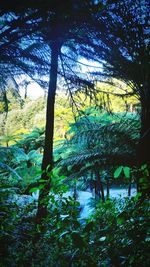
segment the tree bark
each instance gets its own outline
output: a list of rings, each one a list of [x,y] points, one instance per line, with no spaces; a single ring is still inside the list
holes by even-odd
[[[128,197],[132,196],[131,195],[131,190],[132,182],[130,177],[129,181],[128,190]]]
[[[107,178],[106,183],[106,199],[108,200],[110,195],[109,184],[109,178]]]
[[[105,202],[104,190],[102,181],[101,180],[100,178],[99,182],[100,188],[102,199],[103,202]],[[100,177],[100,176],[99,175],[99,177]]]
[[[50,172],[52,170],[53,166],[53,146],[54,124],[54,113],[55,99],[57,83],[58,60],[58,59],[61,46],[58,42],[53,42],[52,46],[51,47],[51,58],[50,79],[48,92],[47,103],[46,121],[45,138],[45,143],[43,156],[42,165],[42,175],[41,179],[47,180],[46,181],[44,188],[40,189],[38,205],[38,208],[36,220],[38,224],[40,224],[42,219],[46,217],[47,214],[48,196],[50,188],[51,181]]]
[[[142,103],[141,120],[141,135],[139,145],[139,150],[140,154],[139,155],[139,159],[141,162],[142,163],[146,163],[149,167],[150,165],[150,155],[149,157],[150,149],[150,96],[147,96],[148,99]]]
[[[141,130],[140,139],[137,152],[137,160],[139,168],[143,165],[146,164],[150,175],[150,93],[148,87],[147,90],[144,90],[143,88],[144,95],[142,95],[141,100]],[[144,195],[142,196],[149,194],[150,190],[150,177],[148,177],[147,180],[147,185],[143,187],[139,180],[138,179],[138,185],[139,191]],[[139,179],[141,178],[142,178],[139,174]]]
[[[27,97],[27,88],[25,88],[24,98],[26,101]]]
[[[101,180],[101,177],[99,171],[97,171],[95,172],[96,178],[96,182],[95,180],[96,184],[95,190],[96,188],[95,193],[95,195],[99,197],[97,198],[101,198],[104,203],[105,199],[104,192],[103,184]]]

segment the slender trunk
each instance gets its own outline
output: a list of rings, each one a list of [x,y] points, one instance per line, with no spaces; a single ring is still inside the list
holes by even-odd
[[[100,197],[99,195],[98,188],[98,184],[96,180],[95,179],[94,184],[95,196],[95,200],[96,199]]]
[[[45,89],[44,94],[44,101],[47,97],[47,91]]]
[[[1,129],[4,136],[5,134],[5,130],[7,119],[9,106],[8,108],[8,103],[7,94],[5,90],[2,95],[2,100],[4,104],[4,117],[2,117],[2,128]]]
[[[45,142],[43,158],[42,165],[42,169],[43,173],[41,178],[47,181],[45,187],[40,190],[38,205],[37,217],[36,220],[38,224],[41,223],[41,220],[46,217],[47,214],[48,196],[50,188],[50,183],[51,183],[49,175],[47,173],[51,171],[53,167],[53,144],[54,124],[54,112],[55,98],[57,83],[58,58],[61,46],[56,42],[55,41],[51,47],[51,60],[50,79],[48,92],[47,103],[46,123],[45,136]]]
[[[104,190],[102,181],[101,180],[100,178],[99,185],[100,183],[100,188],[102,199],[103,202],[105,202]]]
[[[27,98],[27,88],[25,88],[24,100],[25,99]]]
[[[107,177],[106,184],[106,197],[108,200],[110,195],[109,184],[109,179]]]
[[[76,201],[78,196],[77,191],[77,183],[75,179],[74,183],[73,196],[74,200]]]
[[[100,196],[103,202],[105,201],[104,192],[103,184],[101,180],[101,178],[99,172],[100,171],[96,171],[95,175],[96,174],[97,181],[96,179],[97,189],[97,194],[100,199]]]
[[[146,106],[144,103],[142,108],[141,123],[141,135],[139,145],[139,159],[140,163],[146,163],[149,167],[150,165],[150,132],[150,99]]]
[[[132,186],[131,177],[129,181],[128,192],[128,197],[132,196],[131,195],[131,184]]]
[[[137,193],[140,192],[139,185],[139,180],[137,176],[136,177],[135,181],[136,183],[136,187]]]

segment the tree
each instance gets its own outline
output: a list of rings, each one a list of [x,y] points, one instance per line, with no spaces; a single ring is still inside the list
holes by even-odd
[[[5,109],[7,113],[7,103],[8,101],[7,96],[7,92],[10,88],[14,95],[19,96],[20,77],[24,75],[26,76],[26,80],[29,79],[38,83],[44,87],[45,84],[39,76],[40,71],[40,76],[45,75],[47,71],[48,63],[45,59],[47,53],[43,51],[47,51],[40,48],[44,46],[44,43],[38,42],[33,38],[33,34],[35,29],[34,27],[30,27],[29,21],[30,15],[25,13],[24,16],[20,16],[12,10],[9,9],[10,0],[3,5],[3,0],[0,4],[0,40],[1,38],[0,45],[1,52],[0,59],[0,90],[3,96],[3,100],[5,103]],[[25,85],[27,82],[25,80]]]
[[[44,172],[42,176],[42,179],[49,181],[50,177],[47,175],[46,171],[51,171],[53,167],[53,144],[54,122],[54,113],[55,99],[57,83],[58,65],[58,61],[63,45],[73,41],[73,43],[78,42],[78,37],[81,33],[79,32],[85,30],[85,23],[88,25],[90,16],[89,9],[90,5],[88,1],[84,1],[76,6],[74,1],[69,1],[62,5],[58,6],[53,9],[54,14],[51,19],[51,25],[48,29],[47,23],[46,26],[47,31],[45,36],[45,31],[41,33],[44,34],[44,38],[50,42],[51,54],[51,61],[50,78],[48,94],[47,103],[46,125],[45,136],[45,146],[42,164],[42,169]],[[44,203],[43,200],[48,194],[50,186],[50,182],[47,182],[47,186],[40,191],[38,212],[37,217],[39,222],[42,218],[46,216],[47,212],[47,204]],[[86,15],[86,19],[87,20],[83,19],[83,15]]]
[[[85,188],[94,188],[96,196],[101,196],[104,201],[104,194],[103,185],[106,185],[108,190],[110,181],[108,177],[111,177],[111,183],[112,181],[114,172],[116,167],[121,165],[132,167],[135,161],[136,148],[139,135],[139,124],[138,116],[127,114],[124,116],[115,114],[110,116],[108,113],[100,111],[94,108],[90,110],[88,108],[84,115],[73,125],[68,133],[70,137],[62,147],[56,151],[56,157],[58,162],[55,166],[60,167],[60,173],[66,175],[68,182],[77,177],[85,186]]]
[[[21,31],[21,36],[32,36],[33,40],[38,40],[41,42],[46,44],[46,49],[48,58],[48,62],[50,62],[50,77],[48,93],[47,104],[46,123],[44,156],[43,154],[42,168],[43,172],[42,179],[47,181],[45,188],[40,191],[37,221],[40,221],[47,213],[47,203],[45,204],[42,199],[49,195],[48,194],[50,186],[50,180],[46,172],[46,171],[51,172],[53,165],[53,142],[54,120],[54,109],[58,69],[58,60],[60,55],[61,49],[64,45],[74,48],[75,43],[80,44],[83,40],[84,33],[90,23],[93,14],[91,10],[99,9],[100,5],[95,3],[94,1],[68,1],[58,1],[54,3],[50,1],[45,1],[44,6],[42,1],[35,2],[30,0],[27,4],[21,5],[17,0],[15,8],[10,3],[6,7],[6,3],[2,3],[3,12],[13,12],[17,18],[20,17],[17,22],[17,29],[15,32],[15,39]],[[31,50],[31,54],[28,58],[31,59],[31,55],[32,53],[32,59],[35,63],[38,59],[33,56],[33,50]],[[16,26],[16,20],[12,25],[13,30]],[[73,75],[69,75],[71,76],[70,80],[74,82]],[[64,66],[62,65],[64,76]],[[24,55],[23,51],[21,50],[22,55]],[[41,61],[37,62],[41,63]]]
[[[89,45],[93,44],[94,53],[86,46],[81,47],[82,51],[81,50],[82,55],[87,57],[90,59],[94,59],[103,64],[103,70],[95,73],[98,79],[105,82],[113,82],[113,78],[120,79],[131,87],[132,92],[124,92],[124,96],[137,94],[141,104],[141,134],[137,154],[137,164],[140,166],[146,163],[148,167],[150,171],[150,159],[149,155],[150,145],[150,101],[150,78],[149,55],[149,31],[148,27],[149,13],[149,1],[145,0],[134,1],[128,0],[129,1],[122,0],[120,1],[108,1],[109,4],[101,11],[95,23],[95,29],[92,37],[89,37]]]

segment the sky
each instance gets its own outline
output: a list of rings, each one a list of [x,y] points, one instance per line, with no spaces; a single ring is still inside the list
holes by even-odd
[[[32,83],[28,85],[27,89],[27,93],[28,97],[30,97],[32,99],[36,99],[42,96],[44,96],[44,90],[36,83]],[[25,89],[23,88],[20,89],[21,96],[24,96],[25,92]]]
[[[86,60],[85,58],[81,58],[79,62],[83,63],[80,65],[80,69],[82,73],[86,73],[86,74],[91,71],[91,72],[97,70],[98,72],[98,68],[102,68],[102,64],[101,66],[99,63]],[[29,84],[27,88],[27,93],[28,97],[30,97],[32,99],[36,99],[42,96],[44,96],[44,89],[41,88],[37,83],[33,82]],[[25,93],[25,89],[22,87],[20,90],[21,97],[22,95],[23,97]],[[25,77],[22,78],[25,79]]]

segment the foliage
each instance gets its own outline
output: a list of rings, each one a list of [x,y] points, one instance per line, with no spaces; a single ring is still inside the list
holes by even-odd
[[[13,207],[8,199],[9,206],[9,211],[2,227],[3,233],[3,241],[5,245],[2,252],[7,254],[2,259],[3,266],[25,266],[28,262],[32,266],[57,266],[73,266],[116,266],[135,266],[148,267],[150,263],[148,249],[149,243],[148,224],[147,215],[149,208],[149,202],[145,201],[140,205],[138,195],[130,200],[118,202],[109,200],[104,203],[101,202],[97,203],[96,210],[90,218],[84,220],[80,219],[79,208],[79,204],[74,198],[62,196],[64,191],[61,187],[57,192],[57,197],[52,191],[49,196],[49,212],[48,217],[44,219],[44,233],[42,226],[38,226],[36,232],[33,223],[34,220],[33,205],[27,206],[20,212],[17,206]],[[37,231],[42,234],[41,238],[38,242],[34,243],[34,237]],[[14,223],[12,218],[14,218]],[[12,223],[10,227],[10,222]],[[12,261],[12,256],[14,260]]]
[[[41,1],[33,1],[15,6],[11,5],[9,0],[2,3],[0,24],[1,30],[0,83],[2,95],[1,102],[1,118],[2,132],[1,144],[6,146],[0,148],[2,170],[0,174],[2,189],[1,201],[3,256],[2,265],[7,266],[80,266],[130,266],[149,266],[148,249],[149,236],[147,214],[149,210],[149,201],[138,193],[135,198],[130,198],[119,201],[112,201],[108,194],[108,200],[104,198],[103,184],[107,185],[109,192],[109,180],[113,181],[113,171],[115,178],[122,176],[131,182],[131,173],[134,172],[135,180],[142,191],[148,191],[149,167],[149,160],[146,150],[150,143],[149,132],[149,102],[150,98],[149,89],[149,68],[148,14],[146,8],[148,1],[103,1],[68,1],[63,5],[61,0],[55,4],[47,0],[44,5]],[[32,102],[26,102],[14,111],[10,105],[7,93],[9,84],[13,84],[12,89],[15,94],[18,89],[17,78],[26,73],[31,78],[43,86],[48,83],[40,80],[46,75],[50,68],[50,80],[49,87],[45,137],[44,130],[40,128],[46,123],[43,114],[45,110],[45,99]],[[110,106],[110,99],[116,107],[109,108],[109,111],[120,109],[125,110],[112,98],[118,96],[118,91],[114,89],[114,78],[119,79],[127,83],[121,95],[127,104],[127,97],[136,94],[141,102],[141,138],[137,149],[139,138],[139,117],[127,113],[124,117],[120,114],[111,115],[93,107],[84,111],[73,97],[73,93],[86,104],[92,103],[93,98],[102,107]],[[54,154],[56,167],[52,172],[53,162],[54,110],[57,78],[58,74],[63,76],[67,88],[70,94],[71,101],[76,107],[80,115],[67,133],[69,128],[68,121],[73,121],[70,106],[63,103],[63,109],[56,112],[55,139],[60,145],[65,137],[65,145],[55,149]],[[76,199],[77,179],[81,179],[85,187],[95,187],[95,195],[101,196],[101,200],[97,201],[93,215],[87,219],[80,219],[80,204]],[[113,87],[99,90],[89,73],[90,81],[83,78],[87,75],[82,75],[79,67],[82,63],[76,62],[79,55],[92,60],[96,60],[103,65],[103,70],[95,73],[102,81],[110,83]],[[32,196],[20,195],[25,191],[32,195],[40,189],[38,204]],[[68,197],[64,195],[68,189],[74,187],[74,197]],[[84,101],[83,95],[78,94],[79,90],[86,93],[88,99]],[[142,165],[134,170],[136,163]],[[44,153],[41,172],[41,157]],[[136,111],[131,104],[131,112]],[[28,81],[24,80],[25,89]],[[66,124],[61,120],[66,118]],[[59,175],[59,172],[68,176]],[[38,175],[43,175],[41,180]]]
[[[24,149],[26,153],[28,153],[32,150],[36,150],[39,149],[39,150],[43,148],[44,146],[44,129],[42,128],[34,128],[31,133],[21,135],[21,140],[17,142],[17,147],[22,148]]]
[[[13,109],[9,111],[5,119],[5,123],[3,123],[4,117],[4,113],[0,114],[0,123],[4,129],[1,133],[4,145],[4,134],[12,137],[9,143],[11,144],[20,137],[22,139],[26,137],[29,141],[29,137],[24,134],[30,134],[31,130],[35,132],[39,130],[39,134],[45,126],[45,112],[46,99],[40,98],[35,100],[27,99],[26,100],[21,108],[17,104],[17,102],[13,103],[10,98],[10,103],[13,107]],[[55,116],[56,116],[54,133],[55,137],[55,140],[64,140],[66,131],[69,129],[69,124],[74,121],[72,110],[65,95],[61,95],[56,97],[56,105]],[[44,142],[44,135],[43,137],[43,144]],[[13,137],[14,134],[14,139]]]
[[[97,103],[99,102],[102,107],[112,112],[118,113],[121,112],[127,112],[136,113],[138,112],[140,108],[140,104],[138,98],[135,93],[134,95],[129,85],[116,79],[112,79],[112,81],[97,82],[96,84],[97,94]]]
[[[138,141],[139,131],[139,124],[138,117],[134,116],[130,116],[130,114],[123,115],[119,114],[110,115],[105,112],[101,112],[94,108],[90,109],[87,109],[83,116],[74,124],[72,124],[68,134],[68,138],[64,145],[55,151],[56,159],[60,168],[60,171],[68,176],[67,182],[69,182],[69,178],[80,178],[87,187],[91,187],[95,180],[97,180],[96,170],[99,171],[104,184],[106,184],[108,177],[112,177],[111,184],[113,179],[114,166],[122,164],[132,166],[137,163],[135,155],[136,151],[136,145]],[[126,167],[124,172],[128,173],[127,167]]]
[[[35,182],[38,178],[40,173],[41,165],[41,155],[39,150],[38,149],[34,150],[32,148],[32,143],[30,148],[28,152],[26,145],[29,144],[28,138],[25,142],[25,138],[24,140],[20,141],[19,145],[14,145],[7,148],[8,147],[0,147],[0,168],[1,166],[0,175],[0,179],[2,179],[7,178],[9,183],[14,186],[20,187],[20,189],[24,191],[27,186],[31,183]],[[33,142],[33,136],[31,134],[30,139],[31,142],[31,136],[32,136],[32,140]],[[22,148],[19,147],[20,144],[20,147],[22,143]]]
[[[114,84],[114,78],[127,84],[127,90],[121,92],[123,97],[136,95],[140,102],[141,133],[139,145],[137,151],[137,160],[140,165],[147,163],[149,170],[150,168],[150,159],[149,155],[150,145],[150,133],[149,129],[150,121],[150,92],[149,88],[150,80],[149,55],[149,48],[150,44],[149,37],[149,0],[142,1],[123,0],[119,1],[108,1],[104,9],[100,12],[92,35],[88,35],[89,47],[85,44],[80,48],[82,55],[90,60],[94,60],[100,63],[103,67],[94,72],[97,76],[97,80],[107,83]],[[106,98],[108,97],[108,101],[112,92],[105,92]],[[93,43],[93,51],[91,48],[91,43]],[[117,95],[114,91],[112,95]]]
[[[43,127],[44,125],[45,120],[44,118],[45,100],[41,98],[40,99],[27,101],[24,104],[22,108],[15,108],[12,110],[8,112],[7,118],[5,124],[5,131],[7,131],[9,133],[15,133],[17,132],[19,134],[24,133],[25,130],[29,132],[32,129],[36,127]],[[37,114],[39,114],[42,112],[43,114],[43,118],[42,116],[43,121],[37,121]]]
[[[126,166],[124,167],[125,166],[120,166],[115,170],[114,174],[114,178],[119,178],[120,174],[121,176],[122,170],[126,178],[129,178],[130,176],[130,168]]]
[[[48,205],[48,216],[44,219],[40,225],[35,224],[37,207],[37,201],[35,202],[33,197],[21,195],[20,189],[24,189],[30,184],[30,194],[33,194],[41,188],[44,188],[46,184],[44,180],[39,179],[40,171],[39,165],[40,155],[37,149],[41,147],[41,143],[37,142],[39,138],[43,135],[42,129],[36,129],[29,134],[23,136],[15,145],[8,147],[1,147],[1,152],[2,162],[11,166],[24,179],[19,181],[15,174],[10,174],[6,169],[2,171],[0,176],[2,185],[1,192],[1,213],[2,219],[1,234],[2,232],[1,240],[4,244],[2,252],[2,266],[33,266],[56,266],[61,267],[70,266],[74,267],[81,266],[128,266],[132,267],[140,265],[142,267],[149,267],[149,260],[148,247],[149,241],[147,216],[149,208],[149,203],[146,199],[142,204],[138,194],[135,198],[114,201],[110,199],[104,203],[100,200],[96,202],[96,207],[91,216],[86,219],[80,217],[81,207],[75,196],[67,196],[66,192],[75,185],[72,179],[72,184],[69,184],[69,179],[62,175],[59,175],[60,169],[56,168],[48,174],[51,180],[51,189],[48,196],[45,200]],[[55,147],[55,158],[58,163],[62,158],[68,169],[67,173],[72,175],[77,178],[83,173],[95,168],[95,162],[101,162],[106,172],[105,176],[107,180],[109,165],[110,163],[114,172],[114,159],[109,163],[103,163],[103,158],[95,158],[94,149],[101,147],[101,151],[108,149],[112,150],[112,145],[117,146],[120,151],[119,157],[122,157],[122,149],[132,150],[135,144],[134,141],[138,136],[138,119],[131,114],[127,114],[126,119],[120,114],[112,115],[98,110],[93,107],[86,110],[83,116],[78,119],[77,123],[71,125],[70,130],[67,135],[66,144],[62,146],[62,142],[59,143],[59,147]],[[127,166],[123,165],[120,170],[128,174]],[[142,167],[141,172],[142,178],[146,173],[146,169]],[[133,140],[133,145],[125,144],[129,140]],[[91,158],[87,157],[87,150],[92,154]],[[80,166],[81,170],[75,169],[74,166]],[[41,238],[36,240],[37,235]],[[118,165],[118,161],[116,161],[116,168]],[[112,135],[116,140],[112,140]],[[89,174],[88,179],[92,179]],[[124,136],[127,136],[124,142]],[[86,157],[81,157],[81,154]],[[130,128],[132,124],[132,131]]]

